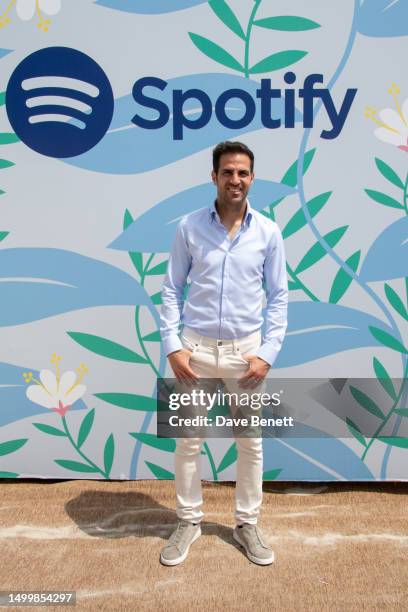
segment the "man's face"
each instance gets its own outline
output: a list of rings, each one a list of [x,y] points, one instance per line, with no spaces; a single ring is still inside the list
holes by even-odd
[[[250,159],[245,153],[229,153],[221,155],[220,160],[218,173],[212,172],[212,179],[217,188],[217,202],[223,205],[231,205],[238,206],[245,202],[250,186],[254,179],[254,175],[251,171],[250,164]]]

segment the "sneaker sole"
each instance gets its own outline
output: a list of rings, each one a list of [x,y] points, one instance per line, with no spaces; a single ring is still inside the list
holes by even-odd
[[[240,539],[238,535],[234,529],[233,536],[234,540],[245,550],[246,555],[250,561],[251,561],[256,564],[261,565],[268,565],[273,563],[275,559],[273,551],[270,558],[266,559],[259,558],[251,554],[247,549],[245,545]]]
[[[202,535],[201,530],[200,528],[193,537],[185,552],[179,557],[175,559],[168,560],[164,558],[163,557],[161,553],[160,558],[160,562],[164,565],[169,566],[173,566],[178,564],[182,562],[187,558],[190,546]]]

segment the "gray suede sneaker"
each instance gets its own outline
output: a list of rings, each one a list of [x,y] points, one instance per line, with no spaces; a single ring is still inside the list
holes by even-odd
[[[247,557],[253,562],[260,565],[267,565],[273,563],[274,559],[274,552],[270,549],[268,547],[262,538],[259,530],[256,525],[244,523],[242,527],[235,527],[233,534],[233,538],[245,549]]]
[[[201,534],[201,528],[199,524],[195,525],[189,522],[183,520],[178,523],[176,530],[171,535],[167,543],[161,551],[160,559],[161,563],[167,566],[173,566],[178,564],[185,560],[188,554],[190,546]]]

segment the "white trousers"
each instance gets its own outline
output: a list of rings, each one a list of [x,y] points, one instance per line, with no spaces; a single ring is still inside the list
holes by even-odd
[[[244,389],[238,386],[238,379],[247,371],[249,364],[242,358],[242,354],[255,352],[261,344],[261,332],[236,340],[217,340],[200,335],[185,327],[181,339],[184,347],[193,352],[190,362],[192,369],[202,378],[222,378],[229,393],[259,393],[264,387],[263,381],[254,389]],[[237,526],[245,523],[256,524],[262,501],[263,451],[261,437],[236,437],[237,456],[235,500],[235,518]],[[176,440],[175,463],[175,480],[178,518],[189,522],[198,523],[202,520],[204,515],[201,508],[203,503],[201,481],[201,454],[204,438],[180,438]],[[231,404],[230,409],[233,417],[238,407]]]

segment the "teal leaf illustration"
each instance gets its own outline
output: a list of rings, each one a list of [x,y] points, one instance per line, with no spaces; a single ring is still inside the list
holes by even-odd
[[[224,470],[232,464],[237,460],[237,452],[236,443],[234,442],[229,448],[222,459],[217,469],[217,473],[219,473]]]
[[[373,359],[373,367],[377,378],[379,382],[387,393],[391,398],[391,399],[395,401],[397,397],[392,380],[387,371],[381,362],[375,357]]]
[[[174,439],[170,438],[158,438],[155,434],[133,432],[129,434],[136,439],[145,444],[154,448],[169,452],[174,452],[176,447],[176,443]]]
[[[145,341],[156,342],[160,342],[161,340],[161,336],[160,331],[156,331],[143,337],[144,342]]]
[[[6,238],[9,233],[8,231],[1,231],[0,234],[0,242]]]
[[[307,55],[307,51],[293,50],[288,50],[272,54],[265,58],[249,69],[250,74],[257,74],[279,70],[297,62]]]
[[[135,268],[140,276],[142,276],[143,270],[143,257],[142,253],[138,252],[129,252],[129,256]],[[124,217],[123,227],[124,231],[128,226],[132,224],[134,220],[130,212],[126,209]]]
[[[360,278],[365,282],[369,282],[383,280],[389,280],[397,278],[408,277],[408,243],[407,239],[408,231],[408,216],[404,216],[391,224],[378,236],[369,249],[366,256],[360,271]]]
[[[394,412],[404,417],[408,417],[408,409],[395,409]]]
[[[209,0],[209,5],[214,12],[225,25],[232,31],[242,39],[245,40],[245,34],[242,28],[240,23],[235,14],[229,6],[225,0]]]
[[[381,410],[375,402],[367,395],[362,391],[351,385],[350,386],[350,391],[355,400],[366,410],[375,416],[383,420],[384,420],[385,416]]]
[[[367,446],[366,440],[365,439],[361,431],[357,426],[351,419],[347,418],[346,417],[346,422],[349,430],[354,437],[365,447]]]
[[[153,275],[161,275],[166,273],[168,262],[168,260],[167,260],[160,263],[154,267],[148,270],[146,274],[150,276]]]
[[[394,170],[385,162],[379,158],[375,158],[375,162],[377,167],[379,171],[384,177],[387,180],[393,184],[400,189],[404,190],[404,184],[400,178]]]
[[[99,472],[98,468],[90,465],[75,461],[71,460],[61,459],[55,459],[55,463],[69,470],[74,471],[85,473],[92,473]]]
[[[157,479],[164,480],[174,480],[174,474],[167,470],[153,463],[146,461],[145,462],[145,463]]]
[[[377,341],[391,349],[404,354],[408,354],[408,351],[402,343],[397,339],[389,333],[374,326],[368,326],[371,333]]]
[[[106,402],[119,407],[132,410],[137,410],[151,412],[156,411],[157,403],[155,398],[145,396],[126,393],[98,393],[94,396]]]
[[[271,481],[276,479],[282,471],[282,469],[272,469],[263,472],[263,480]]]
[[[0,443],[0,456],[3,456],[14,452],[19,449],[26,443],[28,439],[24,438],[25,439],[18,439],[12,440],[2,443]]]
[[[403,205],[396,200],[390,196],[381,192],[375,190],[369,189],[365,189],[365,191],[370,198],[379,203],[386,206],[399,209],[403,209]]]
[[[297,186],[297,178],[298,160],[296,160],[288,169],[282,178],[281,183],[291,187]],[[305,175],[312,161],[316,151],[316,148],[313,148],[305,153],[304,157],[303,162],[302,174]]]
[[[20,475],[18,473],[2,471],[0,473],[0,478],[16,478]]]
[[[296,16],[275,16],[277,17],[272,17],[255,20],[254,24],[261,27],[274,30],[285,31],[304,31],[314,29],[321,27],[318,23],[312,20]]]
[[[285,239],[295,233],[307,224],[307,221],[304,213],[302,209],[301,209],[296,212],[288,222],[282,232],[283,239]],[[314,217],[323,207],[329,199],[332,193],[331,191],[320,194],[307,202],[307,206],[309,210],[311,217]]]
[[[0,169],[3,169],[14,166],[15,164],[12,162],[8,160],[4,159],[0,159]]]
[[[161,291],[160,291],[150,296],[150,298],[153,304],[157,305],[161,305],[162,304]]]
[[[295,271],[296,275],[309,268],[322,259],[327,253],[323,246],[317,241],[307,252],[299,263]],[[324,235],[323,238],[332,249],[341,239],[349,226],[342,226]]]
[[[0,106],[3,106],[5,103],[5,98],[6,92],[4,91],[0,93]]]
[[[41,431],[47,434],[57,436],[66,437],[67,434],[64,431],[49,425],[41,423],[33,423],[34,426]]]
[[[5,145],[12,144],[18,142],[20,140],[16,134],[12,133],[0,133],[0,145]]]
[[[146,359],[128,348],[122,345],[105,338],[90,334],[70,331],[66,333],[76,342],[88,350],[99,355],[112,359],[126,362],[137,363],[147,363]]]
[[[378,440],[384,443],[397,447],[404,448],[408,448],[408,438],[397,437],[387,436],[378,436]]]
[[[299,282],[290,280],[288,282],[288,289],[291,290],[297,290],[301,288],[301,284]]]
[[[87,413],[83,419],[79,430],[77,443],[78,449],[82,446],[89,434],[93,424],[94,419],[95,409],[92,409]]]
[[[104,451],[104,466],[106,477],[109,478],[113,462],[114,457],[114,453],[115,447],[113,434],[111,433],[108,437],[105,444]]]
[[[401,299],[392,287],[385,282],[384,287],[386,296],[389,302],[394,309],[399,313],[401,317],[408,321],[408,312],[404,304]]]
[[[352,282],[352,277],[342,268],[340,268],[335,277],[331,289],[329,299],[329,303],[337,303],[343,296]],[[359,250],[350,256],[345,262],[355,273],[360,262],[361,251]]]
[[[243,73],[244,72],[244,68],[236,59],[220,46],[208,39],[199,35],[189,32],[190,38],[195,46],[204,54],[211,59],[220,64]]]

